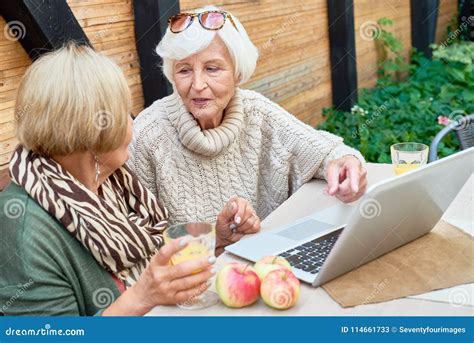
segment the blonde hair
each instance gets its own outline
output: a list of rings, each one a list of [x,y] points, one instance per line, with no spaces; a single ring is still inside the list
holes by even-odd
[[[250,39],[245,29],[238,19],[231,14],[238,30],[238,32],[228,18],[224,25],[220,30],[214,31],[204,29],[199,23],[196,17],[192,24],[185,30],[179,33],[172,33],[168,27],[166,32],[156,49],[157,54],[163,59],[162,69],[164,74],[173,86],[174,85],[173,72],[173,62],[184,59],[207,48],[216,36],[220,37],[226,46],[230,54],[234,64],[234,75],[238,85],[242,84],[249,80],[255,70],[258,58],[258,50]],[[222,10],[215,6],[207,6],[188,12],[199,13],[210,10]]]
[[[115,149],[122,145],[127,131],[128,116],[131,108],[131,95],[125,78],[120,68],[107,57],[94,51],[91,47],[69,43],[64,47],[42,56],[31,65],[21,80],[16,102],[15,111],[16,134],[20,143],[32,151],[46,156],[57,155],[65,155],[75,152],[91,151],[97,153],[107,152]]]

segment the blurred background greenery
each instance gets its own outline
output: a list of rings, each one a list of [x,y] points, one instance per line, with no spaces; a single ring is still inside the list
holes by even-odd
[[[338,111],[332,108],[325,108],[323,114],[327,120],[316,127],[335,133],[344,138],[345,143],[358,149],[369,162],[390,163],[390,146],[396,142],[413,141],[429,145],[434,137],[443,127],[449,121],[474,112],[474,43],[467,40],[463,33],[452,35],[453,28],[458,27],[454,20],[447,29],[449,36],[455,39],[448,39],[440,45],[432,45],[433,59],[427,58],[413,49],[410,54],[410,61],[405,61],[402,57],[403,47],[400,42],[388,29],[393,23],[390,19],[383,18],[378,21],[380,31],[375,33],[379,59],[378,79],[375,88],[360,91],[357,104],[348,112]],[[459,144],[454,134],[449,134],[439,146],[439,156],[444,157],[458,150]]]

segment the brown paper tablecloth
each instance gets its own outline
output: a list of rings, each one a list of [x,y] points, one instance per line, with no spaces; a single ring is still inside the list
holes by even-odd
[[[467,283],[474,283],[474,238],[465,232],[441,220],[430,233],[415,240],[323,285],[327,293],[343,307],[348,307],[365,304],[380,302],[423,293]]]

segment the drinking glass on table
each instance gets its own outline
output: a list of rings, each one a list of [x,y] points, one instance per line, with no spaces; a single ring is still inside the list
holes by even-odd
[[[420,167],[427,164],[429,147],[425,144],[413,142],[405,142],[403,143],[398,143],[391,146],[391,154],[392,162],[396,176]]]
[[[210,257],[215,255],[216,235],[215,225],[208,223],[184,223],[171,226],[164,231],[164,240],[166,244],[176,239],[186,238],[187,242],[187,246],[182,250],[175,254],[171,259],[171,263],[174,265],[190,260],[197,259],[203,257]],[[185,302],[177,305],[184,309],[202,309],[213,305],[217,303],[219,299],[216,293],[208,290],[200,295],[191,298]],[[200,272],[199,269],[194,272]]]

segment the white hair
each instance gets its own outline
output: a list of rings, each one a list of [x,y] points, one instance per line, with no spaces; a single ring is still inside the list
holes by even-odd
[[[232,15],[232,17],[238,29],[236,30],[229,18],[227,18],[223,27],[219,30],[214,31],[204,29],[200,24],[196,17],[190,26],[180,33],[174,33],[170,31],[169,27],[156,49],[157,54],[163,59],[162,69],[164,74],[170,82],[174,85],[173,72],[173,63],[188,57],[207,48],[217,34],[222,40],[226,46],[233,60],[235,77],[238,85],[242,84],[249,80],[255,69],[258,57],[258,50],[250,39],[245,29],[238,19]],[[199,13],[210,10],[221,10],[215,6],[206,6],[199,9],[188,12]]]

